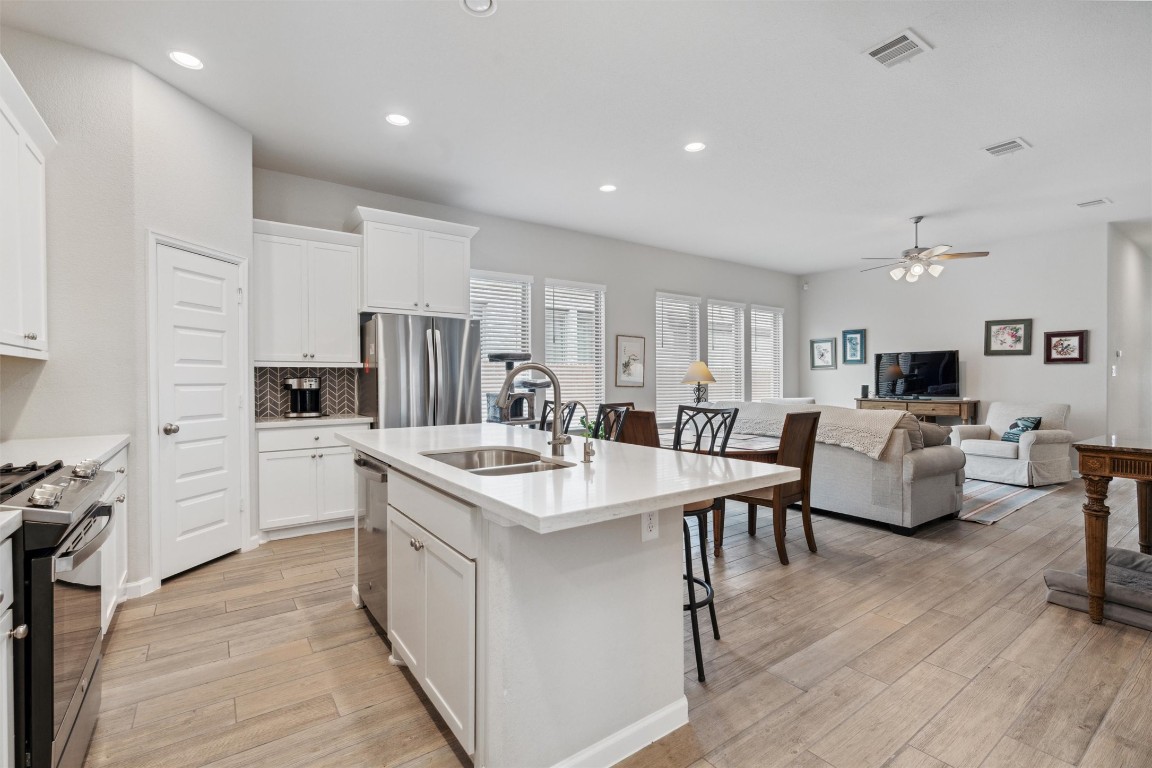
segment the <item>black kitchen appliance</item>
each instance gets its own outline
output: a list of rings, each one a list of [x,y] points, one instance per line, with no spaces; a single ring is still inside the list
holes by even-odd
[[[78,768],[82,767],[100,707],[101,619],[101,547],[112,531],[113,504],[104,498],[114,482],[114,473],[100,471],[99,462],[87,461],[70,467],[59,462],[0,467],[0,509],[21,511],[22,525],[13,537],[14,596],[13,660],[15,748],[18,764],[35,768]]]
[[[282,383],[289,391],[289,410],[284,416],[291,418],[310,418],[322,416],[321,407],[321,382],[319,377],[299,377],[295,378],[285,378]]]

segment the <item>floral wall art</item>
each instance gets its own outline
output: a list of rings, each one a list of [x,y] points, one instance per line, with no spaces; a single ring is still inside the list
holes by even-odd
[[[1076,331],[1064,331],[1044,332],[1044,363],[1087,363],[1087,330],[1078,330]]]
[[[985,325],[984,356],[1007,355],[1031,355],[1032,319],[1013,319],[1011,320],[1000,320],[986,321]]]

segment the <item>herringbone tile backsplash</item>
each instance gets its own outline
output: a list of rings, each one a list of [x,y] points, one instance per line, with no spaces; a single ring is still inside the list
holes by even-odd
[[[326,415],[357,413],[357,399],[356,368],[311,368],[255,367],[255,418],[276,418],[284,416],[289,409],[289,393],[281,381],[286,378],[309,377],[321,377],[321,410]]]

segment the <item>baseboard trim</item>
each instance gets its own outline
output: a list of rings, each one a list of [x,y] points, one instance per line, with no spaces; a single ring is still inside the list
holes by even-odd
[[[555,764],[552,768],[590,768],[594,766],[614,765],[672,731],[688,723],[688,706],[686,696],[681,695],[677,700]]]
[[[301,525],[278,529],[270,529],[261,531],[260,537],[265,541],[278,540],[345,529],[350,529],[354,527],[354,519],[348,519],[328,521]]]
[[[266,542],[267,538],[259,534],[256,534],[251,536],[246,544],[242,546],[241,551],[244,552],[250,551],[257,548],[262,544]]]
[[[157,582],[151,577],[132,582],[126,582],[124,586],[123,592],[125,600],[144,596],[154,591],[158,588]]]

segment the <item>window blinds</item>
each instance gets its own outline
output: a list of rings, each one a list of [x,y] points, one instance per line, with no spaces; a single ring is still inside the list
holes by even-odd
[[[700,341],[700,298],[670,294],[656,294],[656,316],[655,343],[657,419],[663,421],[675,420],[677,412],[677,405],[693,403],[693,386],[681,384],[689,364],[699,359]]]
[[[750,312],[751,320],[751,400],[782,397],[783,309],[757,306],[753,305]]]
[[[605,288],[601,286],[548,280],[545,289],[545,362],[556,374],[561,384],[561,395],[565,401],[579,400],[588,408],[592,419],[605,396],[606,379],[604,330],[605,324]],[[543,393],[545,399],[554,400],[554,394],[550,390]],[[542,405],[537,402],[538,413]]]
[[[531,277],[495,273],[473,272],[470,280],[471,318],[480,321],[481,388],[482,413],[486,413],[486,393],[498,393],[506,373],[504,364],[488,362],[488,354],[498,352],[511,352],[530,353]]]
[[[708,334],[707,339],[707,364],[717,382],[708,385],[708,399],[714,401],[725,400],[742,402],[745,398],[745,305],[709,301],[707,307]]]

